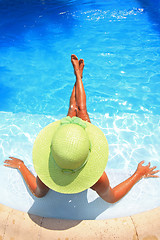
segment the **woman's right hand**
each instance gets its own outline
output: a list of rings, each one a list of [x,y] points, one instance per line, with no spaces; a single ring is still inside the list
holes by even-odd
[[[160,176],[156,175],[155,174],[159,172],[160,172],[160,170],[153,171],[157,168],[156,166],[152,167],[150,167],[150,163],[149,161],[148,165],[144,166],[141,165],[143,165],[145,161],[141,161],[138,165],[136,172],[140,177],[141,178],[150,178],[148,177],[156,178]]]
[[[24,165],[24,162],[21,160],[17,158],[12,157],[8,157],[11,158],[4,161],[4,166],[13,168],[20,169],[21,166]]]

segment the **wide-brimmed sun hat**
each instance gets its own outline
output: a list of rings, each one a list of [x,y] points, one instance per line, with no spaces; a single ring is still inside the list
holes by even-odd
[[[54,122],[50,124],[41,130],[34,143],[32,157],[33,155],[33,162],[35,170],[38,176],[44,184],[48,186],[49,188],[61,193],[71,194],[81,192],[89,188],[95,184],[99,179],[103,173],[107,163],[109,151],[108,147],[108,143],[106,138],[103,132],[96,126],[77,117],[71,118],[68,116],[60,120]]]

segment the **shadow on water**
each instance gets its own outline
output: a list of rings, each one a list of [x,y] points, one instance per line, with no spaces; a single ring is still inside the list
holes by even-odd
[[[74,24],[74,20],[71,14],[69,14],[70,10],[74,7],[74,3],[70,0],[65,0],[67,1],[61,0],[57,1],[45,0],[28,0],[24,1],[18,0],[14,1],[6,0],[2,0],[0,3],[0,43],[1,47],[12,46],[16,45],[17,46],[22,47],[21,44],[23,45],[23,34],[29,31],[33,31],[36,27],[36,34],[41,34],[41,36],[46,34],[47,28],[47,24],[54,24],[60,29],[63,34],[68,34],[72,28],[73,24]]]
[[[35,197],[34,198],[34,202],[28,212],[30,218],[37,224],[45,228],[51,229],[54,230],[62,230],[70,228],[78,224],[83,220],[95,220],[97,216],[98,216],[102,213],[108,208],[109,208],[111,204],[107,203],[104,201],[99,197],[89,202],[87,198],[87,190],[83,192],[76,194],[61,194],[50,190],[48,194],[43,198],[39,199]],[[53,219],[52,220],[48,219],[48,224],[41,225],[40,218],[38,217],[33,216],[35,215],[42,216],[46,217],[46,215]],[[54,223],[54,219],[52,218],[71,220],[77,220],[75,221],[68,221],[63,225],[59,224],[61,223],[57,221],[55,221],[55,225],[52,223]]]
[[[159,32],[160,35],[160,1],[158,0],[151,1],[149,0],[137,0],[140,4],[142,8],[143,8],[145,12],[147,12],[149,18],[152,24],[153,29],[154,29]]]
[[[79,224],[83,220],[94,220],[103,213],[107,215],[107,213],[104,213],[108,208],[112,207],[117,203],[111,204],[106,202],[98,196],[96,192],[90,189],[84,191],[76,194],[62,194],[57,192],[50,189],[48,193],[42,198],[38,198],[33,195],[28,188],[26,183],[22,177],[22,180],[27,190],[26,201],[27,203],[27,195],[29,195],[34,201],[32,205],[28,211],[29,216],[33,222],[42,227],[52,230],[63,230],[68,229]],[[62,222],[56,219],[67,220]],[[69,221],[73,219],[75,221]]]

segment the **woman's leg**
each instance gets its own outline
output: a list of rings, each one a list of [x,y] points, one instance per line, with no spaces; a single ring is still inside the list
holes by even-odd
[[[90,120],[89,116],[87,112],[86,103],[86,96],[83,84],[81,75],[82,75],[79,68],[81,65],[81,68],[84,67],[84,62],[82,58],[79,62],[78,59],[76,56],[77,55],[71,55],[71,61],[73,65],[75,74],[76,76],[75,94],[76,99],[77,111],[77,117],[81,118],[83,120],[90,122]]]
[[[77,116],[77,112],[76,97],[76,91],[75,93],[76,86],[76,82],[75,82],[72,92],[70,99],[69,109],[68,112],[67,116],[74,117],[72,116]],[[83,59],[80,59],[79,62],[79,69],[81,77],[82,79],[83,73],[84,63]]]
[[[72,119],[73,116],[77,116],[77,109],[75,95],[75,85],[74,85],[70,99],[69,109],[68,112],[67,116],[70,116]]]

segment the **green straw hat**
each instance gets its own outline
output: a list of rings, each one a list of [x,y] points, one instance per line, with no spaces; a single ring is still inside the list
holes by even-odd
[[[107,163],[108,157],[109,152],[108,145],[106,138],[102,131],[97,127],[92,124],[82,120],[80,118],[76,117],[71,118],[68,116],[60,120],[54,122],[45,127],[39,134],[36,139],[33,148],[33,162],[35,170],[38,176],[45,185],[54,190],[61,193],[71,194],[81,192],[89,188],[95,184],[99,179],[102,175]]]

